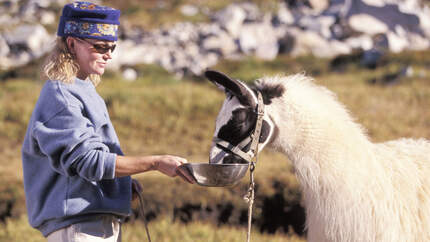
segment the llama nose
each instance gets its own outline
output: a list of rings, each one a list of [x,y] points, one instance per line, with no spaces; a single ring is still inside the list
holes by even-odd
[[[218,148],[215,144],[213,144],[210,150],[210,152],[209,163],[220,164],[222,163],[223,159],[226,154],[223,150]]]

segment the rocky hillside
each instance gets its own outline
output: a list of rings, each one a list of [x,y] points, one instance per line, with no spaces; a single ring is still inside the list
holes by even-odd
[[[126,13],[122,18],[121,35],[115,57],[110,64],[111,69],[123,71],[124,77],[128,79],[136,79],[137,73],[132,67],[139,64],[157,64],[179,77],[186,75],[200,75],[203,70],[214,65],[222,58],[235,59],[250,55],[266,60],[270,60],[281,54],[296,56],[301,55],[311,55],[330,58],[342,55],[360,52],[363,62],[371,63],[387,51],[398,52],[405,50],[421,50],[430,48],[430,8],[427,0],[310,0],[306,1],[292,0],[278,2],[274,11],[264,11],[252,2],[237,1],[220,10],[214,11],[191,4],[183,4],[180,9],[183,16],[204,15],[211,21],[198,23],[178,22],[167,27],[150,30],[128,24]],[[7,0],[0,3],[0,70],[6,70],[22,66],[40,58],[51,49],[61,8],[68,0]]]

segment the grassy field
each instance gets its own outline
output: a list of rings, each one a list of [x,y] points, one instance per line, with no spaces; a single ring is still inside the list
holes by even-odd
[[[191,223],[186,226],[182,224],[165,219],[160,219],[149,224],[149,230],[152,241],[163,242],[220,242],[237,242],[246,241],[246,230],[242,228],[230,227],[225,226],[216,228],[210,224],[195,222]],[[18,219],[8,220],[5,226],[0,227],[0,241],[29,242],[42,242],[47,240],[38,232],[26,225],[26,217],[23,216]],[[129,242],[137,242],[148,241],[143,223],[138,221],[128,223],[123,227],[122,234],[122,241]],[[293,234],[289,235],[281,234],[262,234],[252,230],[251,237],[252,241],[267,242],[304,242],[305,240]]]
[[[430,58],[430,52],[395,54],[387,57],[387,64],[374,70],[363,69],[356,63],[347,64],[342,72],[332,72],[328,60],[305,57],[293,59],[282,55],[274,61],[264,62],[251,58],[240,61],[224,61],[214,68],[248,82],[260,76],[282,73],[287,74],[304,71],[314,76],[317,82],[338,94],[339,100],[345,104],[357,121],[367,129],[369,136],[375,143],[402,137],[422,137],[430,139]],[[107,73],[98,89],[106,101],[124,151],[127,155],[174,154],[186,157],[191,162],[206,162],[214,126],[215,118],[225,95],[203,79],[179,80],[155,66],[138,66],[140,77],[136,82],[125,82],[117,73]],[[190,223],[185,224],[172,220],[175,209],[188,205],[198,205],[204,208],[216,208],[231,203],[238,212],[246,210],[246,205],[242,199],[248,180],[244,179],[238,186],[231,188],[206,188],[186,184],[177,179],[167,178],[157,173],[136,175],[144,186],[146,210],[157,216],[149,224],[155,241],[220,241],[245,241],[245,227],[237,222],[239,215],[233,214],[228,221],[219,226],[209,218],[192,217]],[[38,232],[30,228],[26,221],[21,169],[20,150],[27,123],[43,82],[24,74],[34,72],[23,69],[20,77],[0,82],[0,191],[0,211],[7,219],[0,223],[0,241],[44,241]],[[258,185],[255,215],[256,222],[253,241],[304,241],[291,233],[282,233],[281,228],[275,235],[261,234],[257,228],[259,219],[262,215],[263,199],[280,194],[289,206],[300,203],[300,192],[290,164],[281,154],[271,151],[264,151],[260,157],[256,172],[256,181]],[[368,80],[399,70],[406,64],[412,65],[414,71],[411,76],[403,78],[393,85],[369,84]],[[143,225],[138,221],[125,224],[124,241],[142,241],[145,235]]]

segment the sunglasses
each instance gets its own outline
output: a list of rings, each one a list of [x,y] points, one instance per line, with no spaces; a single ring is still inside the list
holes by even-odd
[[[111,45],[103,44],[96,44],[89,41],[85,39],[77,38],[76,39],[87,43],[91,45],[94,50],[98,53],[102,54],[106,54],[110,49],[111,53],[115,50],[116,46],[116,44]]]

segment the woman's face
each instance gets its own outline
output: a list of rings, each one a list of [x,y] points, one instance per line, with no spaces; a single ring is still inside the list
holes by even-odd
[[[108,60],[112,58],[111,54],[114,49],[116,44],[115,42],[105,41],[93,39],[82,39],[74,37],[70,37],[67,41],[69,48],[73,53],[80,68],[76,76],[84,81],[90,74],[102,75],[104,73],[106,64]]]

